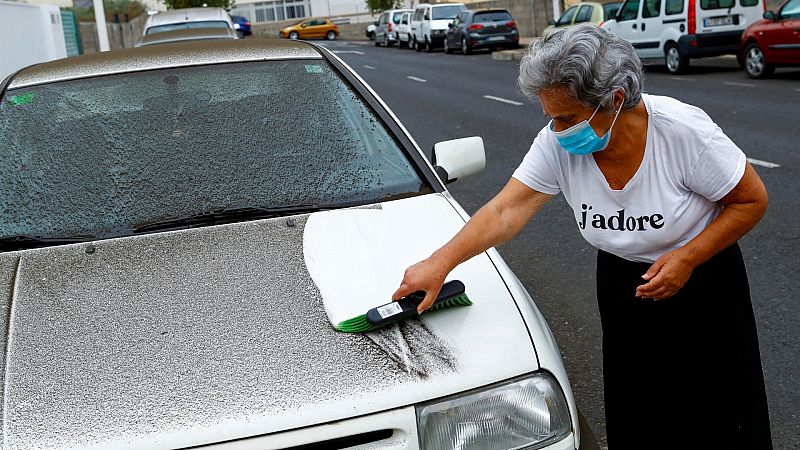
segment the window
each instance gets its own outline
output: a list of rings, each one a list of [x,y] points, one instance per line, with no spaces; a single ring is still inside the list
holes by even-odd
[[[476,22],[484,22],[505,21],[505,22],[513,20],[511,15],[505,11],[490,11],[492,12],[479,13],[475,14],[473,21]]]
[[[661,0],[644,0],[642,12],[642,18],[647,18],[656,17],[660,16]]]
[[[576,15],[574,23],[578,24],[579,23],[590,22],[593,10],[593,7],[589,5],[582,5]]]
[[[573,6],[566,11],[564,13],[558,21],[556,26],[563,26],[572,24],[572,21],[576,13],[578,8],[577,6]]]
[[[684,8],[684,0],[666,0],[665,9],[665,15],[679,14],[683,12]],[[742,1],[748,1],[744,0]]]
[[[406,13],[402,15],[401,24],[408,24],[409,15],[410,14]]]
[[[800,0],[791,0],[782,7],[779,13],[779,17],[782,19],[793,18],[795,19],[800,18]]]
[[[395,24],[399,24],[403,15],[403,13],[401,12],[394,12],[392,18],[392,22]]]
[[[0,183],[4,207],[0,209],[0,239],[20,235],[43,237],[78,236],[114,237],[134,235],[136,226],[170,218],[188,217],[228,208],[269,207],[309,204],[367,203],[431,193],[383,123],[331,66],[321,60],[251,62],[144,71],[38,85],[6,92],[6,98],[22,95],[36,100],[18,106],[4,99],[0,105]],[[240,149],[246,135],[247,151]],[[287,112],[286,104],[300,109]]]
[[[385,13],[380,16],[379,21],[380,24],[386,24],[388,21],[388,15],[389,14]]]
[[[145,34],[149,35],[157,33],[178,30],[202,28],[229,28],[229,24],[224,21],[195,21],[193,22],[187,22],[168,24],[155,26],[148,28]]]
[[[701,8],[705,10],[710,9],[729,9],[735,5],[735,0],[701,0],[700,3]]]
[[[639,4],[639,0],[628,0],[622,7],[619,13],[617,20],[620,21],[632,20],[636,20],[638,16]]]
[[[421,21],[423,17],[423,9],[417,9],[414,14],[414,16],[413,20],[416,21]]]
[[[452,6],[438,6],[433,8],[433,12],[432,17],[433,20],[444,19],[451,19],[455,17],[462,11],[466,8],[462,5],[456,5]]]
[[[750,7],[755,6],[758,4],[758,0],[741,0],[740,2],[741,6],[746,7]]]
[[[620,3],[612,3],[610,4],[603,4],[604,18],[603,20],[615,19],[620,7]]]

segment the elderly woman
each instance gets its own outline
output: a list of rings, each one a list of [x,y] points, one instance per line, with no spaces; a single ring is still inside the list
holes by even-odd
[[[532,43],[521,63],[519,83],[526,96],[537,98],[550,122],[539,132],[525,158],[501,192],[477,212],[455,237],[425,260],[408,268],[394,299],[422,289],[428,294],[419,309],[420,313],[431,305],[448,273],[458,264],[515,236],[551,197],[563,192],[582,236],[597,249],[597,295],[603,331],[603,360],[607,435],[610,449],[737,449],[756,450],[772,448],[763,376],[746,272],[737,241],[760,221],[767,207],[766,188],[741,151],[702,110],[671,98],[642,94],[643,68],[630,43],[588,24],[561,31]]]

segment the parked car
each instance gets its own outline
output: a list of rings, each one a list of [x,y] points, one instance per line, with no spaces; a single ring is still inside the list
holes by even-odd
[[[280,30],[278,34],[280,38],[297,39],[302,39],[323,38],[329,40],[335,40],[339,34],[338,26],[328,19],[318,18],[313,18],[300,21],[295,24]]]
[[[410,47],[411,41],[411,26],[410,24],[413,11],[408,12],[404,12],[401,16],[400,22],[397,26],[397,38],[398,48]]]
[[[165,32],[153,33],[143,36],[136,45],[138,47],[171,43],[204,40],[231,39],[238,39],[238,34],[233,30],[226,28],[200,28],[196,29],[185,29]]]
[[[162,11],[147,17],[143,30],[143,36],[151,34],[185,29],[204,28],[224,28],[235,30],[233,22],[230,15],[223,8],[207,7],[200,8],[188,8]]]
[[[0,84],[0,181],[5,207],[0,211],[0,294],[6,301],[0,326],[3,347],[3,441],[7,448],[316,448],[375,447],[411,450],[456,448],[573,450],[587,443],[559,351],[533,300],[494,248],[456,267],[449,278],[461,280],[473,305],[430,313],[366,334],[337,333],[325,311],[359,302],[388,302],[406,266],[427,255],[462,228],[469,216],[446,189],[446,183],[478,173],[486,165],[483,144],[478,136],[441,142],[433,147],[433,166],[392,112],[352,69],[323,47],[301,42],[263,39],[170,44],[85,55],[43,63],[23,69]]]
[[[243,37],[252,35],[251,27],[251,23],[246,17],[233,15],[235,16],[231,16],[234,23],[234,28],[236,29],[237,33],[240,37]]]
[[[514,49],[519,47],[519,35],[515,21],[507,10],[501,9],[484,9],[475,11],[469,10],[462,11],[449,26],[445,36],[444,47],[445,53],[451,53],[459,49],[463,54],[470,54],[473,50],[485,48],[491,50],[501,47]]]
[[[398,42],[397,35],[400,22],[403,13],[413,11],[406,9],[385,10],[379,17],[375,31],[375,45],[378,46],[382,44],[386,47],[391,46]]]
[[[369,24],[366,28],[366,35],[370,40],[374,40],[375,38],[375,30],[377,22],[377,20],[375,23]]]
[[[770,10],[765,12],[762,19],[751,24],[742,35],[740,43],[740,51],[737,58],[751,78],[763,78],[771,76],[777,66],[800,66],[800,0],[788,0],[779,8],[777,13]]]
[[[607,3],[587,2],[582,2],[568,8],[557,21],[549,20],[549,26],[544,29],[542,34],[546,35],[563,28],[568,28],[578,24],[588,22],[601,26],[606,21],[615,17],[622,3],[620,2]]]
[[[675,74],[685,72],[689,67],[690,59],[695,58],[738,53],[742,33],[747,26],[760,19],[764,6],[764,0],[662,0],[627,0],[621,7],[615,19],[606,21],[601,27],[630,41],[644,63],[665,63],[669,72]]]
[[[448,25],[458,14],[467,8],[463,3],[444,3],[434,4],[422,3],[417,6],[411,19],[412,47],[420,52],[423,48],[428,52],[432,52],[435,48],[439,48],[443,46],[445,33],[448,29]]]

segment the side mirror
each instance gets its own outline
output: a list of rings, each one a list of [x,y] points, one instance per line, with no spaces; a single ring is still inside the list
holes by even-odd
[[[548,24],[552,26],[555,26],[556,25],[556,21],[554,19],[550,19],[549,21],[548,19]]]
[[[448,28],[451,29],[455,26],[454,25],[451,21],[449,24],[448,22]]]
[[[430,18],[429,14],[426,13],[424,16],[424,20],[430,20]]]
[[[303,28],[305,28],[309,25],[306,23],[304,23],[300,25],[302,29]]]
[[[770,10],[768,10],[764,12],[763,17],[764,19],[771,20],[776,20],[776,16],[774,12]]]
[[[377,20],[372,23],[376,26],[378,26],[378,21]]]
[[[432,155],[432,162],[437,173],[445,184],[452,183],[458,179],[473,175],[482,171],[485,167],[485,151],[483,141],[481,137],[470,137],[439,142],[434,145]]]

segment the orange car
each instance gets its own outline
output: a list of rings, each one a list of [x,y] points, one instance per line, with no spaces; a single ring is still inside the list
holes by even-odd
[[[284,28],[279,31],[279,37],[293,39],[324,38],[328,40],[333,40],[337,38],[339,34],[338,26],[328,19],[307,19],[291,26]]]

